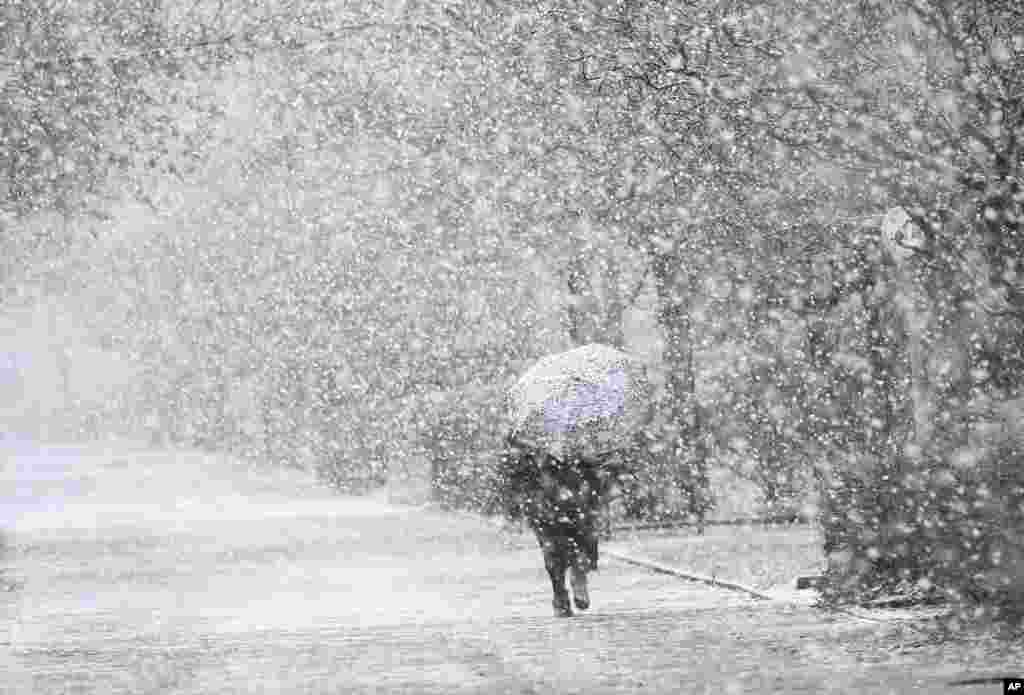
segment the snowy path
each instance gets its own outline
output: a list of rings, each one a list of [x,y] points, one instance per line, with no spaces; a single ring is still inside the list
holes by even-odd
[[[761,601],[608,560],[592,582],[593,609],[569,621],[551,618],[546,579],[537,550],[528,539],[502,539],[494,529],[466,518],[335,497],[298,474],[250,470],[237,463],[206,455],[155,453],[140,449],[1,452],[3,520],[8,546],[2,561],[4,582],[16,589],[0,593],[0,608],[8,633],[0,635],[0,666],[14,677],[0,680],[0,692],[21,693],[441,693],[662,692],[669,693],[828,692],[891,693],[944,691],[943,683],[965,671],[940,654],[902,658],[891,649],[894,637],[877,624],[851,619],[828,619],[809,607]],[[995,686],[955,689],[959,693],[995,692]]]

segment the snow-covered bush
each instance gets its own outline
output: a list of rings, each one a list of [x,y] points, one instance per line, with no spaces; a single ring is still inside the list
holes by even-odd
[[[451,394],[441,403],[436,405],[430,423],[421,434],[420,443],[427,450],[429,459],[432,497],[444,507],[474,511],[490,511],[496,494],[497,483],[498,457],[502,449],[503,424],[500,389],[469,389]]]
[[[1020,426],[1020,410],[1011,403],[984,413],[963,413],[917,457],[864,458],[856,468],[835,471],[825,501],[824,523],[830,557],[828,600],[862,600],[893,593],[942,596],[953,600],[962,614],[1016,620],[1024,618],[1024,474],[1024,430]]]

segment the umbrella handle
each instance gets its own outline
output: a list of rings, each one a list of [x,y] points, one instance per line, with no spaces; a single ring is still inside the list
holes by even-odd
[[[522,441],[517,438],[517,432],[512,432],[506,438],[506,443],[511,447],[517,449],[530,451],[534,453],[538,453],[550,458],[561,464],[565,464],[566,461],[550,452],[539,450],[527,443]]]
[[[505,439],[506,443],[509,447],[519,449],[528,448],[524,443],[520,443],[518,439],[518,432],[514,431],[509,434]]]
[[[535,448],[526,442],[518,439],[518,431],[510,433],[505,439],[507,444],[513,448],[531,450]],[[587,459],[579,458],[582,462],[597,466],[601,466],[609,459],[619,452],[618,451],[604,452],[593,459]],[[555,455],[547,451],[540,451],[536,453],[541,453],[563,464],[567,463],[566,459]]]

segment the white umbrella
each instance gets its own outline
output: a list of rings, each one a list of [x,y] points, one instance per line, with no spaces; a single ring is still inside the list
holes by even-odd
[[[573,455],[590,459],[631,447],[634,437],[652,418],[658,386],[652,378],[652,369],[641,358],[605,345],[590,344],[543,358],[520,378],[509,390],[508,401],[512,442],[547,452],[560,460]]]

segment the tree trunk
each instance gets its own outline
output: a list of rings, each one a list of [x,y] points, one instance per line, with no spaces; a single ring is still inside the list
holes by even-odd
[[[609,255],[601,265],[601,275],[604,300],[602,310],[604,343],[620,349],[624,347],[624,340],[623,319],[625,308],[620,287],[621,274],[618,262],[613,256]]]
[[[658,254],[652,262],[652,271],[659,302],[657,320],[664,333],[665,346],[663,358],[667,372],[665,399],[669,422],[666,445],[674,460],[677,480],[673,481],[689,498],[689,511],[697,517],[699,533],[703,533],[703,523],[707,505],[707,453],[703,435],[702,419],[696,397],[691,303],[693,294],[692,279],[685,288],[681,275],[679,259],[673,254]],[[691,443],[693,452],[689,465],[681,459],[687,442]]]
[[[927,356],[928,352],[926,331],[928,322],[924,303],[917,296],[917,290],[905,273],[900,283],[903,296],[900,303],[903,315],[911,374],[911,398],[913,406],[914,431],[913,442],[914,446],[910,451],[913,459],[921,452],[930,439],[932,432],[934,405],[932,401],[927,368]]]
[[[896,391],[896,380],[898,347],[890,337],[889,315],[880,301],[872,301],[867,305],[868,318],[867,327],[868,357],[871,367],[874,387],[877,391],[874,396],[875,412],[881,425],[870,431],[868,445],[872,452],[880,456],[891,450],[892,437],[898,426],[896,419],[896,405],[898,398]]]
[[[566,311],[566,327],[570,338],[574,345],[582,345],[592,341],[593,329],[592,324],[594,305],[593,290],[588,269],[581,252],[570,260],[567,270],[567,287],[569,295],[569,301]]]
[[[594,282],[594,274],[582,250],[572,258],[568,265],[566,282],[569,295],[569,302],[566,312],[566,329],[573,344],[577,346],[595,342],[620,348],[624,346],[623,319],[625,307],[619,287],[620,272],[617,261],[610,256],[600,262],[600,271],[596,274],[601,283],[600,294]]]
[[[912,405],[914,430],[906,451],[912,460],[917,458],[931,437],[934,420],[934,396],[928,375],[929,329],[932,319],[932,301],[924,281],[925,273],[919,252],[925,245],[926,236],[901,207],[889,211],[882,223],[883,246],[896,267],[892,276],[895,290],[894,303],[902,319],[910,370],[910,397]]]

